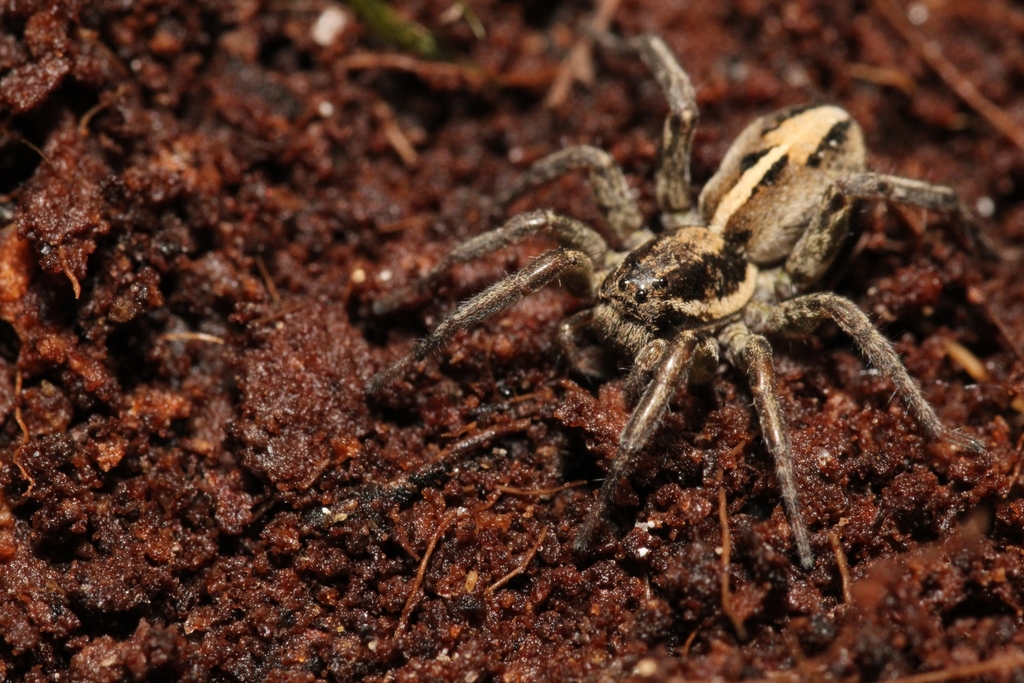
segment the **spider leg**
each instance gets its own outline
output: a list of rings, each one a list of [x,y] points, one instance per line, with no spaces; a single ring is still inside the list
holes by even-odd
[[[561,275],[566,277],[565,284],[576,291],[592,288],[593,265],[589,256],[582,251],[560,248],[542,254],[520,270],[504,278],[458,306],[430,335],[418,342],[411,353],[379,373],[371,381],[367,390],[369,394],[377,393],[390,382],[403,374],[412,364],[421,360],[451,340],[458,331],[473,326],[537,290]]]
[[[746,373],[765,442],[775,462],[776,471],[801,564],[804,569],[812,569],[814,562],[809,536],[800,505],[788,431],[777,395],[777,385],[772,353],[768,340],[759,334],[751,334],[744,323],[738,322],[725,327],[720,337],[732,362]]]
[[[617,239],[621,243],[642,227],[643,218],[635,202],[630,195],[630,190],[624,174],[610,154],[598,148],[586,145],[569,147],[542,158],[497,196],[496,203],[503,208],[514,198],[530,188],[553,180],[573,170],[583,169],[588,170],[596,201]]]
[[[635,405],[648,382],[668,344],[665,339],[656,339],[641,350],[635,359],[633,367],[624,382],[624,392],[628,405]],[[686,378],[688,384],[701,384],[710,380],[717,372],[719,360],[719,343],[711,336],[700,336]]]
[[[571,368],[585,377],[594,378],[604,378],[607,374],[607,369],[603,366],[604,355],[601,349],[590,346],[580,346],[577,342],[578,335],[592,324],[594,319],[594,309],[590,308],[578,312],[565,319],[559,324],[558,333],[558,343],[566,360]]]
[[[693,209],[690,164],[693,135],[699,115],[694,88],[688,76],[664,42],[656,36],[644,35],[629,40],[628,44],[639,53],[642,60],[652,73],[661,88],[669,104],[669,114],[664,123],[656,179],[656,195],[659,206],[664,213],[663,219],[669,228],[679,222],[690,223],[684,216]]]
[[[785,264],[785,271],[792,277],[793,293],[805,290],[823,276],[835,258],[847,235],[850,206],[855,199],[877,200],[910,205],[953,216],[964,237],[975,251],[983,251],[987,246],[981,241],[973,214],[951,188],[908,178],[868,172],[850,174],[837,180],[830,186],[823,199],[820,211],[793,248]]]
[[[919,386],[906,369],[892,345],[872,324],[868,316],[850,300],[830,293],[818,293],[804,296],[773,306],[763,326],[764,333],[801,337],[811,333],[823,319],[832,319],[852,338],[870,363],[885,375],[891,378],[901,399],[929,437],[944,440],[974,453],[982,453],[985,449],[982,443],[966,435],[946,427],[925,398]]]
[[[574,542],[575,550],[582,552],[586,550],[611,500],[622,477],[626,475],[636,455],[647,442],[660,423],[678,384],[685,379],[698,343],[698,334],[686,329],[665,345],[657,361],[653,379],[647,387],[630,417],[620,438],[617,452],[598,495],[598,499],[588,512],[585,520]]]
[[[580,221],[548,210],[538,210],[514,216],[499,228],[478,235],[457,246],[436,264],[425,276],[373,303],[373,314],[382,315],[393,311],[432,288],[446,271],[455,265],[473,260],[501,248],[515,244],[536,233],[546,234],[562,246],[585,253],[594,263],[602,263],[609,250],[606,242],[599,234]]]

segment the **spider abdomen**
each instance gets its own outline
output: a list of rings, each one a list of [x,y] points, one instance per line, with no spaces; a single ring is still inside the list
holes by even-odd
[[[861,129],[845,110],[834,105],[790,108],[758,118],[743,131],[729,149],[718,170],[705,186],[699,198],[699,211],[713,231],[747,244],[747,257],[760,267],[775,265],[786,258],[815,215],[829,186],[837,179],[865,169],[865,146]]]

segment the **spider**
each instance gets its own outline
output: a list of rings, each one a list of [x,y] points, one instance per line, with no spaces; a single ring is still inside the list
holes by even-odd
[[[558,338],[570,366],[586,375],[598,374],[591,357],[577,341],[586,328],[615,351],[634,358],[625,386],[637,400],[623,432],[607,476],[576,537],[575,549],[585,552],[609,505],[617,486],[660,423],[679,384],[706,382],[718,370],[720,354],[746,375],[766,446],[773,459],[801,565],[809,570],[814,563],[809,535],[801,510],[788,431],[776,392],[776,376],[768,336],[807,337],[825,318],[835,321],[854,341],[870,363],[892,380],[899,396],[929,438],[944,439],[971,452],[983,452],[982,443],[944,426],[889,342],[852,301],[830,292],[810,293],[830,267],[847,237],[852,204],[858,200],[881,200],[916,206],[969,222],[972,215],[950,187],[866,171],[863,131],[844,109],[828,105],[797,106],[762,116],[741,132],[694,204],[691,191],[690,153],[698,113],[693,84],[661,38],[644,35],[621,42],[641,56],[667,98],[669,110],[661,138],[655,188],[663,230],[656,234],[644,220],[630,195],[625,176],[609,154],[593,146],[571,146],[542,159],[496,199],[501,207],[524,190],[576,169],[588,170],[597,203],[613,234],[614,249],[596,231],[576,219],[547,210],[525,212],[455,248],[417,283],[373,304],[375,314],[385,313],[434,285],[448,269],[541,232],[560,245],[461,304],[405,357],[373,377],[367,391],[372,395],[451,340],[458,331],[473,326],[554,280],[595,303],[560,323]]]

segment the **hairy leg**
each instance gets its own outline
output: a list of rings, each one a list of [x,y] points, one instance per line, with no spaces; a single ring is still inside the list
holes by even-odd
[[[912,179],[870,172],[850,174],[835,181],[824,196],[820,211],[792,250],[783,268],[793,281],[788,295],[804,291],[822,277],[835,258],[847,235],[849,211],[853,200],[859,199],[884,201],[915,206],[952,216],[963,233],[964,238],[976,251],[987,248],[980,240],[973,214],[951,188]],[[787,296],[784,286],[781,295]]]
[[[371,394],[376,393],[390,382],[403,374],[412,364],[421,360],[449,342],[459,330],[471,327],[509,306],[560,276],[575,279],[580,286],[588,286],[592,279],[592,263],[588,255],[580,251],[561,248],[544,253],[520,270],[499,281],[482,292],[459,305],[430,335],[418,342],[411,353],[375,376],[371,381],[367,391]]]
[[[515,244],[536,233],[546,234],[562,246],[585,253],[595,264],[601,264],[609,251],[606,241],[593,230],[578,220],[547,210],[541,210],[516,215],[499,228],[479,235],[457,246],[443,258],[422,278],[406,287],[399,289],[374,303],[373,312],[377,315],[382,315],[397,309],[431,289],[443,275],[453,266],[473,260],[501,248]]]
[[[574,543],[574,547],[581,552],[587,548],[611,500],[622,477],[626,475],[635,457],[659,425],[679,383],[685,380],[698,340],[697,334],[691,331],[683,331],[666,344],[658,360],[653,377],[632,413],[620,437],[618,450],[599,493],[596,503],[591,507]]]
[[[699,117],[695,91],[689,78],[672,53],[659,37],[644,35],[628,40],[629,46],[636,50],[654,76],[666,97],[669,107],[669,114],[664,124],[659,155],[659,164],[656,176],[656,194],[659,206],[665,214],[664,219],[666,226],[673,227],[675,223],[693,209],[690,162],[693,133]]]
[[[642,227],[643,219],[632,197],[624,174],[610,154],[596,147],[580,145],[566,148],[541,159],[496,197],[496,201],[501,208],[529,188],[551,181],[574,170],[583,169],[588,171],[593,188],[595,199],[620,244]]]
[[[813,568],[814,562],[809,536],[800,506],[789,436],[782,410],[777,397],[777,384],[771,348],[766,338],[757,334],[751,334],[743,323],[733,323],[722,332],[720,338],[734,364],[746,373],[757,413],[759,417],[763,438],[774,460],[786,510],[802,566],[806,569]]]
[[[885,375],[891,378],[901,399],[929,437],[946,440],[974,453],[984,452],[984,447],[979,441],[946,427],[925,398],[916,382],[909,374],[892,345],[871,323],[870,319],[851,300],[829,293],[819,293],[796,298],[773,307],[763,325],[764,333],[800,337],[811,333],[823,319],[832,319],[851,337],[870,363]]]

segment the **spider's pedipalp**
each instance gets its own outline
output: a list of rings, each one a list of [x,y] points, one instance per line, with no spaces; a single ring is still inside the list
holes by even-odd
[[[810,569],[814,563],[809,536],[800,505],[788,430],[777,395],[777,385],[771,347],[767,339],[759,334],[751,334],[744,323],[736,322],[724,329],[720,337],[733,363],[746,373],[756,411],[758,415],[763,438],[774,461],[786,511],[803,568]]]
[[[909,374],[892,345],[872,324],[867,315],[850,300],[831,293],[815,293],[789,300],[773,307],[763,327],[765,333],[783,336],[800,337],[810,334],[822,320],[831,319],[850,336],[869,362],[884,375],[891,378],[901,399],[929,438],[943,439],[976,454],[984,452],[985,446],[975,439],[948,428],[943,424],[923,394],[917,383]]]
[[[580,221],[549,210],[538,210],[514,216],[499,228],[481,234],[457,246],[435,265],[425,276],[406,287],[398,290],[373,303],[373,314],[380,315],[388,313],[415,299],[433,287],[442,276],[455,265],[470,261],[507,246],[513,245],[534,234],[545,234],[561,246],[582,252],[595,264],[601,264],[608,252],[608,246],[605,240],[591,228]]]
[[[700,338],[698,331],[684,330],[667,342],[656,341],[660,351],[652,379],[634,409],[620,437],[618,450],[595,502],[588,512],[585,520],[574,542],[576,550],[582,552],[587,548],[600,521],[611,500],[622,477],[626,475],[636,455],[647,442],[660,423],[668,407],[669,402],[677,387],[685,379]]]
[[[581,346],[577,341],[578,337],[593,324],[595,316],[594,308],[588,308],[571,315],[559,324],[558,333],[558,344],[567,363],[571,369],[585,377],[593,379],[604,378],[609,374],[609,370],[603,349],[592,346]]]
[[[374,376],[367,390],[369,394],[375,394],[393,380],[398,378],[415,362],[422,360],[452,339],[457,332],[479,323],[561,276],[576,282],[578,287],[592,287],[593,264],[589,256],[582,251],[560,248],[542,254],[518,271],[504,278],[461,304],[427,337],[418,342],[410,354]]]

